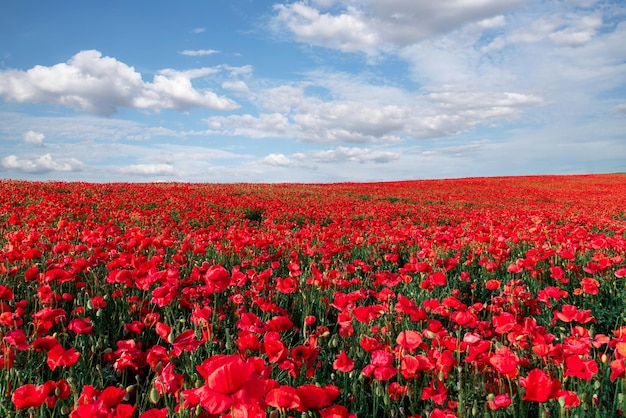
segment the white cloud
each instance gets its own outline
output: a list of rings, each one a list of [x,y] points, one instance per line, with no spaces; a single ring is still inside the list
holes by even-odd
[[[221,51],[210,49],[202,49],[198,50],[184,50],[180,52],[181,55],[190,56],[203,56],[215,54],[220,52]]]
[[[133,68],[111,57],[103,57],[99,50],[80,51],[67,62],[48,67],[38,65],[26,71],[14,70],[0,70],[0,96],[6,100],[21,103],[56,104],[101,115],[111,115],[120,107],[157,110],[164,109],[185,110],[196,107],[202,107],[220,110],[232,110],[238,106],[234,101],[208,90],[199,91],[192,86],[191,79],[213,73],[216,70],[203,68],[184,72],[165,69],[155,76],[152,82],[144,82],[141,75]]]
[[[271,166],[282,167],[289,167],[294,165],[294,162],[282,153],[276,154],[270,154],[263,158],[262,158],[260,162]]]
[[[22,139],[24,143],[40,147],[43,147],[44,143],[45,135],[42,133],[29,130],[22,135]]]
[[[320,11],[301,2],[297,2],[286,5],[276,5],[275,9],[279,12],[275,18],[275,26],[286,26],[301,41],[325,46],[345,51],[352,51],[368,49],[380,44],[379,34],[369,27],[365,18],[360,11],[353,7],[348,7],[346,13],[335,15],[327,13],[320,13]]]
[[[299,41],[346,51],[362,51],[375,54],[376,49],[392,45],[399,47],[413,44],[433,36],[447,33],[473,22],[481,22],[484,29],[503,26],[503,13],[525,4],[529,0],[489,0],[473,1],[451,0],[427,1],[393,0],[373,0],[365,2],[348,0],[344,9],[336,10],[332,1],[319,1],[309,5],[304,1],[275,5],[276,14],[273,20],[273,25],[276,30],[286,29],[294,35]],[[324,9],[331,10],[325,13]]]
[[[129,175],[146,176],[160,176],[175,175],[176,173],[174,167],[170,164],[160,163],[155,164],[138,164],[120,167],[114,170],[121,174]]]
[[[222,83],[222,88],[226,90],[230,90],[238,92],[248,92],[249,90],[248,86],[247,85],[244,81],[239,80],[235,80],[233,81],[226,81]]]
[[[204,33],[206,30],[206,28],[202,27],[197,27],[199,28],[195,28],[191,31],[195,34],[197,34]]]
[[[400,154],[396,152],[372,150],[367,148],[349,147],[338,147],[334,149],[316,152],[312,154],[312,158],[316,161],[324,163],[347,162],[355,162],[363,164],[368,162],[381,163],[387,163],[396,160],[400,158]]]
[[[512,120],[520,116],[523,109],[544,105],[544,99],[538,95],[513,92],[497,92],[468,90],[458,86],[412,92],[389,86],[372,85],[366,81],[330,73],[312,73],[310,80],[296,85],[284,85],[253,93],[262,113],[266,109],[272,113],[249,114],[211,117],[204,119],[214,134],[259,138],[295,138],[303,142],[363,144],[368,143],[393,143],[408,139],[419,139],[440,137],[459,134],[480,125]],[[321,89],[328,92],[326,101],[313,93],[308,93],[309,88],[314,92]]]
[[[54,157],[49,153],[39,156],[33,156],[24,158],[20,158],[14,155],[10,155],[0,160],[0,170],[7,171],[14,171],[18,172],[40,174],[44,173],[62,171],[60,172],[80,171],[83,167],[83,163],[75,158],[58,158]]]
[[[573,46],[580,46],[585,44],[591,40],[596,33],[597,29],[602,25],[602,18],[598,16],[583,16],[581,20],[576,20],[573,24],[562,30],[557,31],[550,34],[549,38],[558,45]]]
[[[209,129],[223,135],[240,136],[255,138],[280,137],[286,137],[293,134],[294,130],[286,116],[278,113],[267,114],[263,113],[257,117],[249,114],[211,117],[204,120],[209,126]]]
[[[309,169],[317,169],[318,167],[313,163],[328,164],[353,163],[364,164],[370,163],[383,164],[400,159],[401,155],[399,152],[378,150],[373,150],[369,148],[349,147],[340,146],[333,149],[317,151],[313,151],[305,153],[295,153],[289,156],[279,153],[272,153],[258,161],[262,164],[278,167],[297,167]]]

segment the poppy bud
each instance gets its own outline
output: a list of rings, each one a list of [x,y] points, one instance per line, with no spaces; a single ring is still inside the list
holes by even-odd
[[[88,300],[87,303],[87,308],[90,310],[94,309],[93,308],[93,302],[90,300]]]
[[[153,386],[150,391],[149,396],[149,400],[154,404],[156,404],[160,399],[160,395],[156,388]]]
[[[70,409],[67,405],[63,405],[60,410],[62,416],[63,415],[69,415],[70,411]]]

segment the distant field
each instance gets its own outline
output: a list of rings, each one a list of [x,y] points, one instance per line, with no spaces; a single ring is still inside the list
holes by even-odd
[[[0,181],[0,368],[0,416],[41,417],[211,417],[215,416],[426,417],[614,417],[626,410],[626,186],[623,174],[607,175],[512,177],[378,183],[304,184],[194,184],[182,183],[112,184]]]

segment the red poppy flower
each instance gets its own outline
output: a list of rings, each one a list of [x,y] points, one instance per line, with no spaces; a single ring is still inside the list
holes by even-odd
[[[32,407],[37,408],[43,404],[46,398],[46,393],[43,385],[36,386],[32,384],[26,384],[16,389],[13,393],[11,398],[13,403],[17,409],[23,409]]]
[[[5,342],[14,346],[21,351],[27,350],[31,347],[26,341],[27,337],[22,329],[11,330],[7,331],[3,339]]]
[[[245,362],[237,355],[216,355],[206,360],[196,368],[200,374],[205,380],[205,384],[199,388],[183,391],[186,407],[199,404],[211,414],[220,414],[226,411],[233,405],[253,403],[264,397],[265,393],[265,381],[261,379],[252,362]]]
[[[558,379],[549,377],[543,370],[535,368],[536,369],[531,370],[526,378],[522,377],[519,378],[520,385],[526,389],[523,400],[532,401],[542,403],[550,399],[554,399],[558,396],[558,392],[561,386],[561,383]]]
[[[405,331],[401,331],[398,335],[396,339],[396,343],[402,347],[410,352],[414,351],[422,342],[422,335],[418,331],[410,330]]]
[[[424,387],[422,391],[421,398],[423,400],[431,399],[438,405],[443,405],[447,397],[447,390],[443,381],[438,379],[434,379],[434,381],[431,381],[429,386]]]
[[[75,332],[77,334],[93,334],[94,325],[90,322],[90,318],[86,318],[84,319],[80,318],[72,319],[68,325],[68,330]]]
[[[267,356],[270,363],[277,363],[282,361],[286,359],[288,354],[288,350],[280,339],[276,338],[268,338],[266,334],[263,345]]]
[[[76,349],[72,347],[66,351],[61,344],[57,344],[49,350],[47,354],[47,363],[51,370],[55,370],[58,366],[64,367],[68,367],[74,365],[78,360],[80,353],[76,351]]]
[[[300,404],[299,411],[304,412],[313,409],[320,409],[329,406],[339,395],[341,391],[335,385],[329,385],[322,387],[311,384],[306,384],[296,388],[296,393],[300,400]]]
[[[270,406],[277,408],[286,409],[296,409],[300,408],[301,404],[296,388],[290,386],[282,385],[278,387],[273,389],[268,392],[265,398],[265,402]]]
[[[589,380],[598,372],[598,365],[594,360],[590,359],[586,360],[582,360],[578,355],[571,355],[565,358],[565,371],[564,376],[572,376],[580,378],[580,379]]]
[[[397,374],[398,370],[397,368],[393,366],[394,359],[392,354],[382,350],[377,350],[372,353],[372,358],[371,363],[364,368],[362,372],[365,375],[369,377],[373,373],[375,378],[379,380],[389,380]]]
[[[558,320],[568,323],[574,321],[584,324],[590,322],[596,322],[595,318],[591,317],[591,310],[578,310],[577,306],[571,305],[563,305],[560,312],[555,310],[553,313],[554,316],[552,322],[553,324]]]
[[[14,294],[12,290],[12,289],[7,286],[3,285],[0,285],[0,300],[8,300],[6,301],[14,300]]]
[[[502,281],[494,279],[491,279],[485,282],[485,287],[489,290],[494,291],[492,290],[497,290],[500,286]]]
[[[581,280],[581,284],[583,292],[589,294],[593,295],[597,295],[599,292],[599,288],[600,284],[599,283],[596,279],[590,278],[584,278]]]
[[[404,385],[401,385],[397,382],[392,382],[389,386],[387,392],[391,400],[397,401],[398,400],[407,395],[408,391],[408,386]]]
[[[342,405],[334,405],[327,408],[323,409],[319,411],[321,418],[356,418],[356,414],[350,413],[346,407]]]
[[[167,418],[168,414],[168,409],[166,408],[156,409],[158,408],[153,408],[143,412],[139,417],[140,418]]]
[[[514,353],[506,346],[502,346],[497,348],[494,355],[489,359],[490,364],[500,373],[505,376],[509,378],[515,378],[518,373],[518,369],[519,357]]]
[[[230,284],[230,277],[228,272],[223,266],[215,265],[210,267],[209,267],[204,276],[205,281],[207,290],[211,293],[215,293],[220,292],[226,289]]]
[[[183,351],[194,351],[204,342],[201,340],[197,340],[195,337],[195,330],[188,330],[183,332],[176,337],[172,343],[173,347],[172,353],[175,357],[179,357]]]
[[[184,382],[184,376],[181,374],[174,373],[174,367],[172,363],[168,363],[156,377],[154,382],[154,386],[159,394],[164,395],[165,393],[174,394],[178,392],[181,389]]]
[[[487,399],[488,403],[488,407],[492,410],[496,410],[501,408],[505,408],[511,405],[512,402],[510,396],[507,394],[499,394],[494,396],[490,394]]]
[[[349,372],[353,370],[354,366],[354,360],[349,357],[343,349],[340,354],[336,355],[336,359],[333,363],[333,369],[343,372]]]
[[[563,406],[568,410],[581,404],[581,401],[576,392],[565,390],[560,390],[558,394],[559,400],[563,402]]]

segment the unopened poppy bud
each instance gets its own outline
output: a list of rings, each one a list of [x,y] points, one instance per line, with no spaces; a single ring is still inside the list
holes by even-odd
[[[63,415],[69,415],[70,411],[70,409],[67,405],[63,405],[60,410],[62,416]]]
[[[171,344],[175,341],[175,337],[173,332],[169,332],[171,333],[169,334],[167,339],[170,344]]]
[[[269,418],[279,418],[280,415],[279,410],[275,409],[276,410],[272,410],[269,415]]]
[[[135,393],[137,385],[134,384],[132,385],[127,386],[125,390],[126,390],[127,394],[131,395]]]
[[[338,344],[336,336],[333,336],[329,341],[328,345],[333,348],[336,348]]]
[[[601,356],[601,362],[604,364],[608,362],[608,356],[604,352]]]
[[[87,308],[90,310],[94,309],[93,308],[93,302],[90,300],[88,300],[87,303]]]
[[[154,387],[152,387],[149,394],[149,399],[151,403],[156,404],[160,399],[160,395],[156,388]]]

